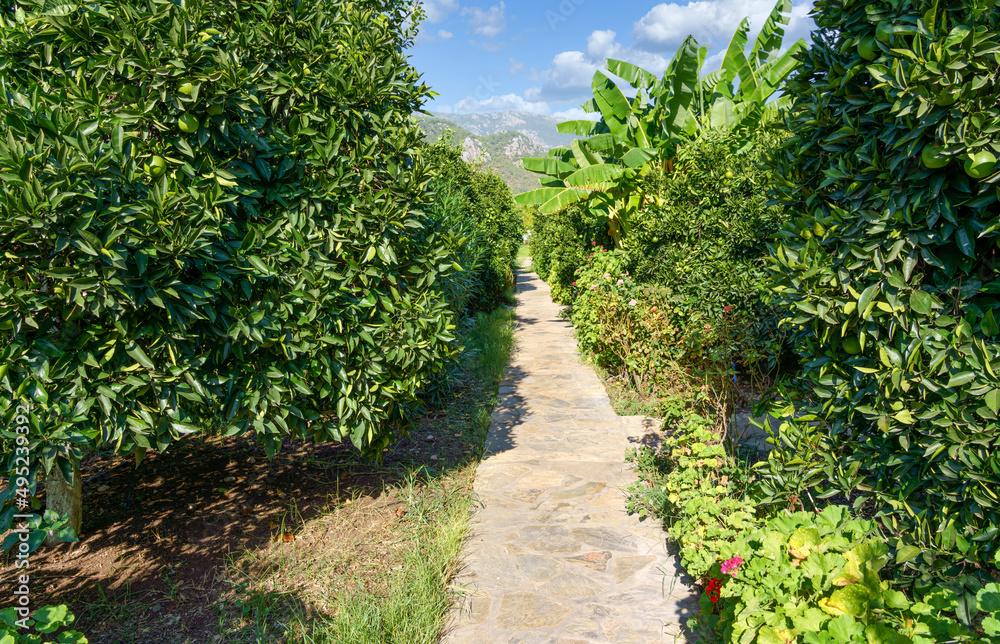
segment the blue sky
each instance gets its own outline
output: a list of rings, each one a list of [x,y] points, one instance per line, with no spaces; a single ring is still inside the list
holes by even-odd
[[[751,18],[751,43],[773,7],[775,0],[697,0],[686,3],[622,0],[421,0],[428,16],[410,53],[412,62],[424,79],[439,95],[426,108],[433,112],[480,113],[511,109],[568,118],[581,118],[579,105],[590,96],[591,77],[607,58],[623,59],[660,74],[686,35],[692,34],[710,50],[703,71],[707,73],[719,68],[722,52],[743,16]],[[811,0],[794,0],[791,23],[786,29],[786,45],[802,36],[809,43]]]

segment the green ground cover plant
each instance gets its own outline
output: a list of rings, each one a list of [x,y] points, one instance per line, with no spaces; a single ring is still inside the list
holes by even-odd
[[[752,463],[730,456],[712,422],[696,412],[698,402],[689,398],[688,412],[669,424],[659,455],[646,447],[631,454],[640,478],[630,489],[629,510],[643,517],[656,517],[664,523],[686,572],[701,583],[700,613],[688,623],[702,642],[778,644],[860,643],[927,644],[946,642],[1000,642],[1000,584],[993,582],[974,586],[970,603],[951,587],[927,583],[906,593],[893,572],[885,576],[883,569],[893,561],[887,541],[875,521],[855,519],[844,505],[831,505],[820,512],[783,510],[761,504]],[[970,629],[964,622],[975,622],[978,628]]]

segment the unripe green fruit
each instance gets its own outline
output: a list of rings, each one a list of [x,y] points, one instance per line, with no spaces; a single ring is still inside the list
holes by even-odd
[[[846,353],[853,355],[857,355],[861,353],[861,347],[860,342],[858,338],[851,337],[844,339],[842,345]]]
[[[874,60],[879,56],[880,51],[875,43],[875,37],[869,35],[862,38],[857,45],[859,55],[866,60]]]
[[[890,44],[893,35],[892,32],[892,25],[890,21],[882,21],[878,23],[876,30],[876,39],[885,44]]]
[[[223,106],[220,104],[212,104],[206,109],[206,113],[212,116],[217,116],[222,114],[224,110]]]
[[[929,143],[922,148],[921,156],[921,160],[924,165],[931,169],[937,169],[943,167],[949,163],[950,159],[946,158],[941,158],[937,156],[943,148],[939,143]]]
[[[188,82],[184,82],[178,86],[178,91],[182,94],[189,95],[193,93],[194,89],[193,83]]]
[[[186,114],[181,116],[178,122],[178,125],[182,132],[189,133],[195,132],[200,126],[199,120],[190,114]]]
[[[153,156],[144,167],[148,175],[154,178],[161,176],[164,172],[166,168],[166,164],[164,158],[160,156]]]
[[[996,163],[996,159],[994,155],[987,151],[981,151],[973,155],[969,155],[964,163],[964,170],[970,176],[977,179],[981,179],[990,175],[993,171]]]
[[[727,171],[725,172],[725,176],[728,180],[729,179],[733,178],[734,175],[732,171]]]

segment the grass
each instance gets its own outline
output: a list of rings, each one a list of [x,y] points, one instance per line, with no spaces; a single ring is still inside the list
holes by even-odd
[[[519,248],[517,253],[516,258],[519,261],[530,257],[530,252],[528,244],[522,244]]]
[[[613,409],[620,416],[631,416],[636,415],[658,417],[661,413],[661,400],[655,393],[639,391],[632,385],[619,378],[615,378],[606,370],[599,365],[593,364],[604,385]]]
[[[340,548],[317,550],[316,556],[297,558],[276,556],[273,551],[244,552],[232,557],[226,574],[233,589],[219,607],[218,631],[222,642],[281,642],[311,644],[430,644],[438,641],[451,598],[448,588],[467,531],[472,501],[472,485],[501,380],[513,346],[513,311],[502,307],[491,314],[479,316],[467,335],[468,357],[463,376],[466,384],[434,420],[441,431],[460,431],[473,436],[479,452],[463,464],[435,471],[425,466],[413,467],[399,484],[387,486],[375,500],[356,496],[331,512],[298,527],[301,535],[323,533],[337,536]],[[406,521],[385,521],[402,514]],[[294,525],[294,511],[287,516]],[[351,541],[363,547],[352,549]]]

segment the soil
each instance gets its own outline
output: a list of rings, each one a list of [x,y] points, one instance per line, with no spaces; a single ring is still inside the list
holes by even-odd
[[[309,558],[342,566],[351,583],[379,585],[380,572],[392,565],[393,547],[406,520],[406,504],[393,489],[408,472],[422,465],[432,472],[469,463],[481,442],[429,414],[416,424],[418,428],[387,451],[381,464],[363,463],[350,445],[289,443],[270,461],[251,439],[191,439],[174,445],[165,453],[151,453],[137,468],[132,457],[91,456],[82,463],[84,519],[80,542],[39,550],[30,557],[32,606],[67,603],[77,617],[74,627],[87,635],[92,644],[232,641],[219,635],[222,612],[245,610],[248,603],[239,601],[234,572],[243,571],[248,579],[262,577],[274,557]],[[321,598],[336,589],[315,589],[298,602],[304,614],[329,611],[332,603]],[[336,511],[337,522],[309,521]],[[9,555],[3,566],[12,570]]]

